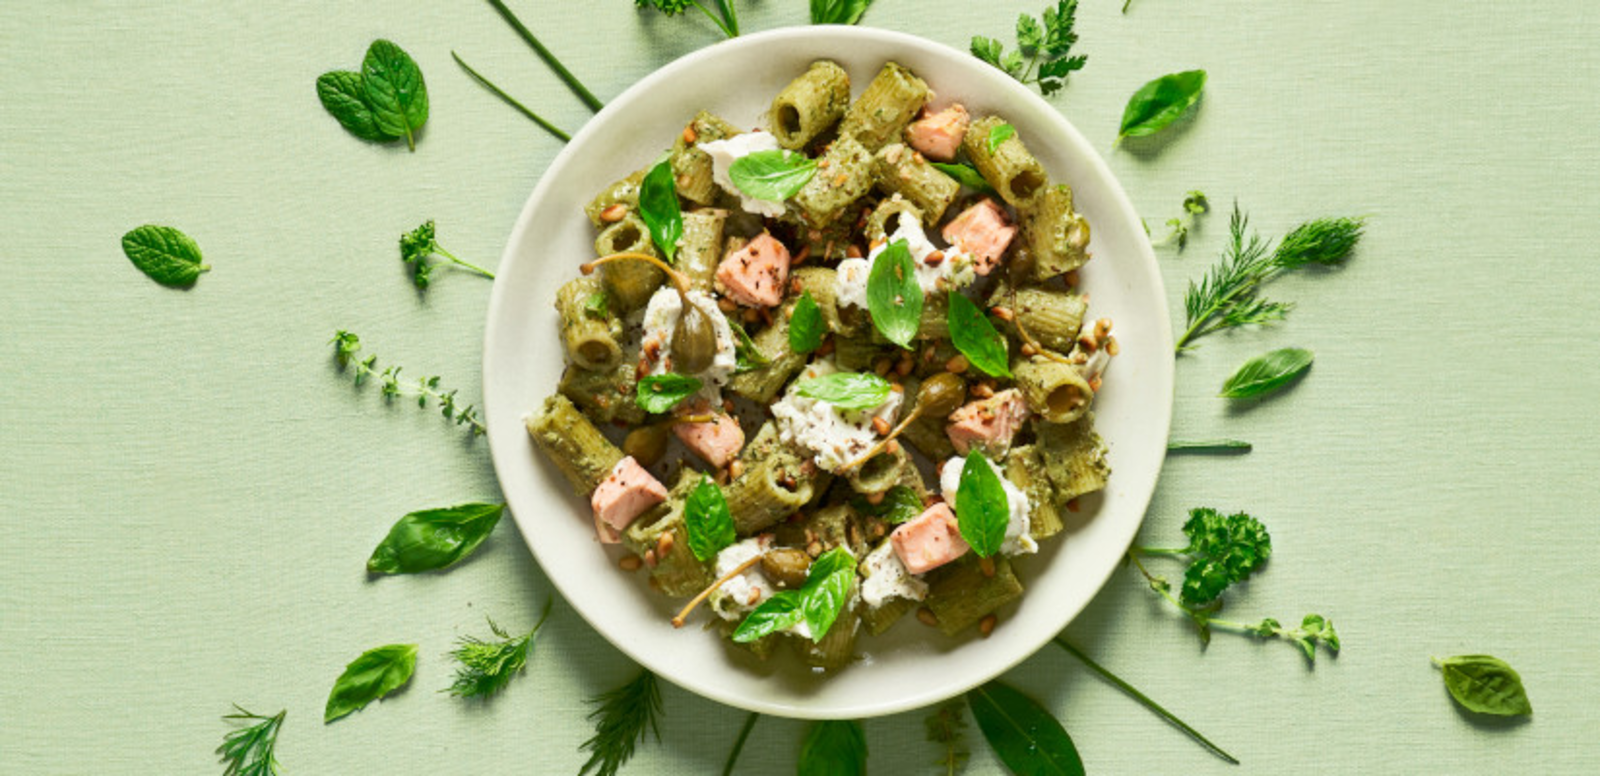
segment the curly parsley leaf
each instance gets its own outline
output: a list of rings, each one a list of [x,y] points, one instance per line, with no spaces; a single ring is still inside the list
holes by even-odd
[[[402,262],[410,268],[414,285],[421,291],[429,286],[432,271],[441,265],[429,261],[435,255],[442,256],[450,263],[463,267],[493,280],[496,276],[491,271],[459,259],[441,246],[437,240],[435,222],[430,219],[409,232],[402,234],[399,241],[399,248]]]
[[[1182,529],[1191,541],[1183,553],[1192,557],[1179,598],[1190,606],[1209,603],[1217,599],[1232,584],[1243,581],[1267,562],[1271,554],[1271,539],[1265,527],[1255,518],[1243,511],[1225,516],[1212,508],[1195,508]]]
[[[1070,51],[1079,38],[1074,29],[1077,0],[1058,0],[1056,6],[1043,11],[1042,20],[1025,14],[1020,15],[1016,27],[1017,50],[1007,52],[999,40],[975,35],[968,44],[972,54],[1022,83],[1037,85],[1043,95],[1049,96],[1063,87],[1071,73],[1082,69],[1086,63],[1086,56],[1073,56]]]

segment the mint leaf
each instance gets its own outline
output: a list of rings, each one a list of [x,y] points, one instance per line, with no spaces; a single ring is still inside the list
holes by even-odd
[[[1148,82],[1131,96],[1125,108],[1117,138],[1146,136],[1156,133],[1170,125],[1183,115],[1199,100],[1207,78],[1206,70],[1194,70],[1166,75]]]
[[[798,382],[795,387],[798,395],[827,402],[842,410],[862,410],[877,407],[886,401],[892,391],[890,383],[884,378],[872,373],[839,372]]]
[[[362,74],[363,94],[377,128],[387,135],[404,138],[411,150],[415,150],[415,134],[428,119],[429,101],[423,76],[417,65],[406,52],[390,41],[379,39],[371,44],[363,61]]]
[[[915,266],[906,241],[902,239],[891,243],[875,257],[869,272],[867,294],[870,317],[878,331],[888,340],[907,349],[919,330],[923,304],[923,295],[915,273]]]
[[[1526,716],[1532,714],[1532,708],[1519,674],[1505,661],[1486,655],[1462,655],[1433,661],[1441,670],[1447,688],[1453,698],[1464,707],[1473,712],[1499,716]]]
[[[966,456],[960,476],[955,507],[959,531],[962,537],[979,557],[988,557],[998,552],[1004,540],[1010,517],[1008,498],[997,472],[980,452],[973,450]]]
[[[708,476],[702,475],[702,479],[691,492],[685,502],[684,513],[689,545],[697,560],[706,561],[714,557],[723,549],[731,545],[737,540],[735,528],[724,493]]]
[[[409,513],[400,518],[374,550],[367,562],[367,572],[379,574],[406,574],[448,568],[471,554],[493,531],[505,509],[505,504],[469,503],[448,508],[425,510]]]
[[[361,74],[353,71],[332,71],[317,77],[316,92],[322,105],[347,131],[360,138],[371,141],[384,141],[395,139],[380,128],[366,99]]]
[[[1307,350],[1296,348],[1283,348],[1252,358],[1243,365],[1225,382],[1219,395],[1225,398],[1236,399],[1261,397],[1282,389],[1309,370],[1313,362],[1313,354]]]
[[[821,345],[826,329],[820,308],[808,291],[803,292],[792,312],[789,322],[788,337],[791,350],[799,354],[808,354],[818,349]]]
[[[674,174],[669,161],[663,160],[651,168],[641,183],[639,199],[639,215],[650,231],[654,244],[668,263],[674,262],[678,243],[683,234],[683,226],[681,205],[676,194]]]
[[[668,372],[658,375],[650,375],[639,380],[636,389],[636,404],[647,412],[657,414],[665,414],[684,399],[700,390],[703,384],[698,378]]]
[[[349,664],[333,686],[325,707],[325,724],[363,708],[374,700],[380,699],[406,684],[414,671],[418,647],[414,644],[391,644],[366,651]]]
[[[144,225],[127,232],[121,239],[122,251],[138,269],[159,284],[170,287],[188,287],[194,285],[201,273],[210,270],[209,265],[203,264],[201,252],[194,240],[176,228],[157,225]]]
[[[962,293],[953,289],[948,293],[949,299],[948,320],[951,339],[957,350],[966,356],[971,365],[989,376],[1009,379],[1013,376],[1009,370],[1006,341],[979,307]]]

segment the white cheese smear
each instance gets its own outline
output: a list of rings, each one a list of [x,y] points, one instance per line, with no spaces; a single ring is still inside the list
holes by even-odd
[[[1008,505],[1009,517],[1005,538],[1000,551],[1006,555],[1028,554],[1037,552],[1037,543],[1029,536],[1031,504],[1025,493],[1005,477],[1002,469],[987,458],[983,458],[999,479],[1004,489]],[[953,507],[957,504],[960,479],[966,460],[962,457],[952,457],[945,463],[940,476],[940,487],[945,501]]]
[[[928,592],[928,586],[923,580],[911,574],[894,551],[892,543],[886,540],[875,549],[868,553],[863,562],[863,572],[865,576],[860,585],[860,597],[870,608],[877,608],[895,597],[918,601],[924,600]]]
[[[777,140],[770,132],[746,132],[726,139],[696,143],[697,147],[704,151],[711,157],[713,164],[713,180],[725,191],[739,198],[741,207],[744,211],[770,218],[777,218],[786,212],[786,204],[749,197],[733,183],[729,172],[732,165],[738,159],[758,151],[781,150]]]
[[[709,606],[722,618],[728,620],[742,620],[745,615],[774,594],[776,588],[763,572],[759,562],[739,574],[726,581],[710,594],[707,599]],[[729,546],[719,552],[715,560],[715,572],[718,578],[730,573],[741,564],[763,554],[771,537],[753,537]]]
[[[787,389],[783,398],[770,406],[782,440],[812,453],[816,464],[826,471],[836,472],[871,448],[879,439],[872,420],[880,417],[892,425],[895,421],[904,394],[892,391],[886,400],[875,407],[861,410],[842,410],[828,402],[801,396],[797,389],[801,382],[839,372],[831,357],[817,360],[807,366]]]

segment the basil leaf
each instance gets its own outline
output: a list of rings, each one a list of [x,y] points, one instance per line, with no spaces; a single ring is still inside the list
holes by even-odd
[[[813,352],[821,346],[825,330],[820,308],[808,291],[804,291],[796,304],[789,320],[788,337],[791,350],[795,353],[806,354]]]
[[[586,298],[583,309],[586,316],[601,320],[609,319],[611,315],[608,297],[603,293],[594,293]]]
[[[391,644],[366,651],[349,664],[333,686],[325,707],[325,723],[333,721],[363,708],[372,701],[382,698],[408,682],[414,670],[418,646],[413,644]]]
[[[991,681],[967,692],[967,699],[979,728],[999,759],[1014,774],[1061,774],[1065,776],[1084,776],[1085,769],[1070,737],[1054,717],[1034,700],[1015,689],[998,681]]]
[[[867,292],[870,317],[880,333],[891,342],[908,349],[919,330],[923,304],[923,295],[915,273],[915,265],[904,239],[891,242],[873,261],[869,274]]]
[[[669,161],[663,160],[652,167],[641,182],[639,197],[639,215],[649,229],[654,243],[668,263],[674,263],[678,242],[683,236],[682,209],[676,192],[674,174]]]
[[[975,168],[970,165],[934,162],[932,166],[953,178],[963,186],[984,193],[994,193],[994,189]]]
[[[811,24],[837,24],[852,25],[857,23],[873,0],[811,0],[810,5]]]
[[[371,107],[367,102],[361,74],[353,71],[332,71],[317,77],[316,92],[322,105],[347,131],[360,138],[371,141],[383,141],[395,139],[377,126]]]
[[[842,410],[861,410],[877,407],[887,400],[892,390],[889,382],[884,378],[872,373],[839,372],[802,381],[796,384],[796,392],[802,396],[827,402]]]
[[[729,318],[728,323],[735,337],[735,351],[736,359],[735,374],[743,373],[766,367],[771,364],[771,359],[760,351],[741,324]]]
[[[857,720],[823,720],[813,723],[804,741],[797,766],[797,776],[863,776],[866,772],[867,745],[862,727]]]
[[[990,154],[994,154],[1005,141],[1015,135],[1015,128],[1007,122],[993,126],[990,130],[987,139],[987,149]]]
[[[750,153],[735,160],[729,168],[729,176],[736,187],[752,198],[781,203],[798,193],[815,174],[818,162],[800,154],[785,150],[768,150]]]
[[[1007,342],[977,305],[962,293],[952,289],[949,293],[948,323],[952,342],[960,353],[966,356],[970,364],[986,374],[995,377],[1010,379],[1012,375],[1008,367]]]
[[[493,531],[504,511],[505,504],[468,503],[448,508],[411,512],[400,518],[373,551],[367,562],[367,572],[379,574],[406,574],[448,568],[471,554]]]
[[[415,134],[427,120],[429,111],[428,95],[422,73],[410,56],[391,41],[380,39],[373,42],[366,53],[362,67],[363,94],[377,128],[391,137],[403,137],[411,150],[415,148]]]
[[[960,534],[979,557],[987,557],[999,551],[1009,524],[1009,507],[1007,495],[996,471],[979,451],[973,450],[966,456],[959,480],[955,509]]]
[[[802,611],[813,641],[820,643],[846,606],[855,577],[856,560],[848,550],[841,546],[822,554],[812,563],[807,580],[800,592]]]
[[[862,514],[875,517],[881,517],[891,524],[898,524],[906,522],[920,515],[924,510],[923,500],[911,488],[898,484],[887,491],[883,500],[877,504],[872,504],[863,497],[857,496],[851,499],[851,506]]]
[[[1122,118],[1118,139],[1151,135],[1167,127],[1189,110],[1199,99],[1207,78],[1206,70],[1193,70],[1163,76],[1147,83],[1130,97]]]
[[[650,375],[639,380],[636,389],[636,404],[648,413],[665,414],[684,399],[700,390],[702,383],[698,378],[668,372],[658,375]]]
[[[201,252],[194,240],[176,228],[157,225],[144,225],[127,232],[121,239],[123,252],[138,269],[159,284],[171,287],[188,287],[194,284],[201,273],[210,269],[209,265],[203,264]]]
[[[774,632],[786,629],[803,620],[803,615],[799,591],[784,591],[776,594],[759,605],[746,616],[730,637],[734,642],[745,643],[757,640]]]
[[[1313,355],[1310,351],[1297,348],[1283,348],[1252,358],[1239,368],[1223,385],[1220,396],[1231,399],[1252,398],[1268,395],[1284,387],[1306,372],[1312,365]]]
[[[1440,668],[1448,691],[1459,704],[1473,712],[1499,716],[1524,716],[1532,714],[1532,707],[1518,673],[1504,661],[1488,655],[1464,655],[1432,660]]]
[[[690,493],[685,503],[684,513],[689,545],[697,560],[705,561],[714,557],[723,549],[733,544],[737,540],[735,529],[724,493],[708,476],[702,475],[702,479]]]

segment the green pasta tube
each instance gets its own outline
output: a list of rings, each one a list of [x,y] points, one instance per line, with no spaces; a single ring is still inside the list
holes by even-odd
[[[843,135],[831,144],[827,152],[819,159],[816,173],[793,199],[811,226],[825,228],[833,223],[872,188],[873,182],[871,151],[851,136]]]
[[[924,340],[939,340],[948,341],[950,337],[948,321],[949,301],[947,292],[936,291],[925,295],[917,337]]]
[[[1013,360],[1012,371],[1030,409],[1051,423],[1069,423],[1083,416],[1093,399],[1093,392],[1076,366],[1040,356],[1020,357]]]
[[[857,559],[864,557],[866,551],[865,534],[861,517],[848,503],[837,503],[816,510],[806,515],[804,519],[780,524],[774,531],[776,541],[780,545],[797,547],[809,551],[817,549],[814,556],[843,545]]]
[[[625,212],[632,212],[637,210],[640,183],[648,170],[641,169],[610,185],[586,205],[584,211],[595,228],[604,228],[609,224],[601,215],[614,205],[621,203],[625,208]]]
[[[725,487],[725,496],[738,535],[742,537],[763,531],[804,507],[815,494],[815,479],[802,472],[799,459],[787,451],[780,450],[747,466],[744,472]]]
[[[1010,562],[1002,556],[992,556],[995,572],[992,577],[984,575],[975,553],[967,553],[962,558],[933,570],[927,575],[929,594],[925,603],[937,619],[940,630],[947,635],[954,636],[975,624],[984,617],[1022,596],[1023,588],[1013,571]]]
[[[1013,321],[1004,325],[1014,330],[1019,326],[1046,349],[1066,353],[1073,349],[1087,309],[1087,299],[1082,295],[1070,292],[1030,287],[1018,288],[1014,293],[1002,282],[988,298],[988,307],[1006,307],[1013,313]]]
[[[850,84],[848,76],[839,65],[831,61],[821,60],[811,64],[806,72],[789,83],[774,99],[769,114],[770,131],[784,149],[799,151],[842,118],[849,104]]]
[[[820,641],[814,642],[809,638],[791,636],[804,662],[810,666],[827,670],[843,668],[853,660],[856,639],[859,633],[859,617],[853,608],[841,612],[826,634]]]
[[[1014,485],[1025,493],[1032,506],[1029,516],[1029,536],[1036,541],[1042,541],[1059,533],[1065,526],[1059,509],[1055,490],[1046,472],[1046,465],[1039,448],[1034,445],[1026,445],[1014,448],[1007,453],[1005,460],[1005,476]]]
[[[644,307],[655,292],[665,281],[665,275],[659,268],[642,261],[610,261],[599,266],[600,279],[610,292],[619,315]],[[601,232],[595,242],[596,253],[602,257],[616,253],[629,252],[658,255],[651,240],[648,228],[636,214],[631,212]]]
[[[561,341],[568,359],[583,369],[605,371],[612,369],[622,360],[622,350],[619,340],[622,334],[621,320],[610,313],[611,299],[597,277],[578,277],[564,284],[557,292],[556,306],[560,319]]]
[[[734,375],[729,381],[727,387],[730,392],[760,404],[769,404],[798,371],[804,367],[807,359],[806,355],[794,353],[790,348],[788,334],[788,322],[794,303],[791,299],[773,316],[773,324],[752,336],[752,344],[770,361],[767,366]]]
[[[575,365],[569,365],[564,371],[557,390],[572,401],[586,417],[598,425],[615,422],[636,425],[644,421],[646,414],[635,402],[635,389],[637,381],[636,363],[624,358],[613,369],[597,371],[583,369]]]
[[[625,456],[565,397],[558,394],[547,398],[540,410],[527,418],[525,425],[532,439],[570,482],[577,493],[587,497]]]
[[[792,270],[789,277],[796,294],[809,293],[820,310],[830,332],[837,334],[847,331],[837,303],[837,274],[835,269],[823,267],[808,266]]]
[[[876,636],[886,631],[908,613],[917,608],[920,602],[898,596],[884,601],[878,608],[860,606],[860,620],[870,634]]]
[[[716,579],[712,561],[701,561],[696,558],[688,542],[684,508],[689,494],[700,481],[700,475],[687,467],[681,470],[667,500],[642,515],[623,531],[622,542],[631,552],[654,561],[650,568],[650,585],[666,595],[681,597],[692,596],[707,588]]]
[[[762,423],[755,435],[748,440],[738,456],[738,460],[748,469],[758,461],[770,456],[781,448],[783,444],[775,421],[768,419]]]
[[[889,194],[902,197],[922,211],[924,223],[931,226],[939,222],[947,209],[960,191],[960,183],[936,168],[922,155],[898,142],[883,146],[874,156],[874,171],[879,188]]]
[[[903,213],[909,214],[920,222],[933,223],[926,220],[923,211],[910,201],[897,192],[881,200],[868,216],[864,232],[870,241],[887,240],[889,235],[899,227],[899,215]]]
[[[835,339],[834,359],[837,366],[843,371],[869,371],[877,360],[891,354],[890,347],[883,343],[874,342],[870,337],[860,336],[860,324],[848,324],[844,332],[851,336],[842,336]],[[852,320],[859,311],[853,307],[841,311],[843,321]]]
[[[724,227],[729,213],[725,210],[707,208],[683,214],[683,234],[677,254],[676,268],[689,278],[691,286],[703,292],[710,292],[713,287],[716,270],[722,257]]]
[[[850,471],[845,476],[851,488],[859,493],[868,494],[881,493],[902,482],[904,469],[913,465],[903,446],[896,445],[893,452],[881,452]]]
[[[676,140],[670,161],[678,194],[700,205],[713,205],[721,191],[713,180],[713,165],[710,155],[697,147],[696,143],[722,140],[740,133],[736,127],[711,113],[701,110],[691,121],[683,134]]]
[[[875,151],[898,137],[931,97],[932,92],[923,80],[904,67],[894,62],[888,62],[849,108],[841,122],[839,134],[843,136],[854,136],[868,151]]]
[[[1069,424],[1039,424],[1037,446],[1045,466],[1044,471],[1054,489],[1055,499],[1060,503],[1105,488],[1111,470],[1106,457],[1107,451],[1103,441],[1093,428],[1093,413],[1087,413]]]
[[[1090,259],[1087,247],[1090,240],[1090,224],[1073,210],[1073,199],[1070,187],[1064,185],[1050,186],[1042,191],[1028,207],[1021,209],[1021,233],[1033,256],[1035,278],[1045,280],[1079,268]]]
[[[1004,200],[1020,210],[1047,186],[1048,178],[1042,166],[1017,135],[1013,134],[998,145],[992,153],[988,148],[991,130],[1007,122],[992,115],[973,121],[962,139],[963,148],[980,174],[991,184]]]
[[[747,642],[738,642],[732,641],[732,636],[740,623],[732,620],[719,620],[717,627],[724,639],[726,644],[733,648],[741,649],[750,653],[759,660],[766,661],[780,642],[784,639],[784,634],[777,632],[771,633],[761,638]]]

